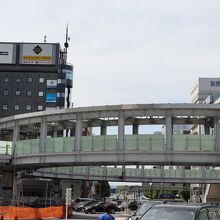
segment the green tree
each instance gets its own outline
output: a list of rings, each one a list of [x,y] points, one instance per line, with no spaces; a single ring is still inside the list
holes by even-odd
[[[190,198],[190,183],[184,183],[183,185],[183,189],[180,193],[182,197],[185,201],[188,201]]]
[[[153,187],[149,187],[151,188],[146,189],[144,195],[149,198],[154,199],[156,199],[160,198],[161,193],[162,194],[168,194],[177,195],[178,193],[178,191],[176,190],[169,190],[161,188],[159,189],[154,189]]]
[[[110,186],[108,182],[109,181],[98,181],[100,182],[95,182],[94,185],[94,189],[96,197],[102,198],[107,197],[111,196],[110,195]]]
[[[180,191],[182,192],[180,193],[184,200],[187,201],[190,199],[190,191],[188,190],[182,190],[184,191]]]
[[[144,193],[145,196],[152,199],[155,199],[156,193],[154,189],[152,188],[154,187],[149,187],[151,188],[146,189]]]

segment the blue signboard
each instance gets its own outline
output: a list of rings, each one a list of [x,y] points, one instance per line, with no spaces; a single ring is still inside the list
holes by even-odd
[[[55,103],[56,101],[56,93],[48,93],[46,96],[46,102],[51,103]]]
[[[170,194],[160,194],[159,198],[163,199],[161,198],[166,199],[170,198],[171,200],[171,198],[174,199],[176,198],[176,195]]]

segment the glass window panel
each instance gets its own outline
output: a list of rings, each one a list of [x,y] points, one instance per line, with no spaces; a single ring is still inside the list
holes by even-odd
[[[204,151],[214,151],[215,149],[215,136],[213,135],[202,135],[201,138],[201,150]]]
[[[44,78],[42,77],[39,78],[39,83],[44,83]]]
[[[45,141],[45,152],[54,152],[54,138],[46,138]]]
[[[105,136],[93,136],[93,141],[94,151],[103,151],[105,146]]]
[[[137,137],[137,142],[139,151],[140,150],[146,150],[146,151],[151,149],[151,135],[147,134],[139,134]]]
[[[73,152],[74,150],[74,137],[68,137],[64,138],[64,152]]]
[[[164,135],[151,135],[151,146],[152,150],[163,150],[164,148]]]
[[[173,136],[172,134],[173,147],[174,151],[185,151],[186,149],[186,135],[184,135],[174,134]]]
[[[117,146],[117,136],[115,135],[108,135],[106,136],[105,137],[105,150],[107,151],[111,151],[116,150]]]
[[[27,91],[27,96],[31,97],[32,95],[32,91]]]
[[[28,77],[27,80],[28,83],[32,83],[33,82],[33,78],[32,77]]]
[[[201,143],[200,135],[187,135],[187,147],[188,151],[200,151]]]
[[[21,91],[20,90],[16,90],[15,94],[16,96],[20,96],[21,95]]]
[[[63,148],[64,150],[63,145],[63,137],[56,137],[58,138],[53,138],[54,140],[54,152],[63,152]]]
[[[138,136],[139,135],[125,135],[124,138],[124,144],[125,150],[137,150],[138,148],[137,144]]]
[[[20,107],[17,103],[15,106],[15,110],[19,110],[20,108]]]
[[[3,110],[7,110],[8,109],[8,105],[7,104],[3,104],[2,108]]]
[[[92,138],[91,136],[82,136],[81,139],[81,151],[92,151],[93,147]]]
[[[9,91],[8,90],[4,90],[3,93],[4,96],[8,96],[9,95]]]

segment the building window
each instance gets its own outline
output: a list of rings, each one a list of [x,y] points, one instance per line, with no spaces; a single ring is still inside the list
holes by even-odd
[[[4,96],[8,96],[9,95],[9,91],[8,90],[4,90],[3,93]]]
[[[7,110],[8,109],[8,105],[7,104],[3,104],[2,108],[3,110]]]
[[[38,110],[43,110],[43,106],[42,105],[38,105]]]
[[[20,107],[17,103],[15,106],[15,110],[19,110],[20,108]]]
[[[32,91],[27,91],[27,96],[30,97],[32,96]]]
[[[20,83],[21,82],[21,78],[17,77],[16,79],[16,83]]]
[[[4,82],[9,82],[9,77],[5,77],[4,80]]]
[[[44,78],[42,77],[39,78],[39,83],[44,83]]]
[[[65,84],[66,83],[66,79],[57,79],[57,84]]]
[[[16,96],[20,96],[21,95],[21,91],[20,90],[16,90],[15,94]]]
[[[32,77],[28,77],[27,80],[28,83],[32,83],[33,82],[33,78]]]
[[[41,97],[45,94],[41,91],[39,92],[38,93],[39,97]]]
[[[65,93],[57,93],[57,97],[64,97],[65,99]]]
[[[30,111],[31,109],[31,105],[27,105],[26,108],[27,111]]]

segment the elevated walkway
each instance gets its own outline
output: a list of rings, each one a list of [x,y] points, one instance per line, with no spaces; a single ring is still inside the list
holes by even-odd
[[[94,167],[80,166],[78,167],[59,167],[39,169],[40,170],[26,173],[26,177],[27,176],[31,175],[43,178],[50,178],[73,179],[98,180],[118,181],[135,182],[168,183],[220,183],[220,170],[215,170],[204,167],[190,170],[182,168],[172,169],[164,169],[146,168],[142,167],[138,168],[133,168],[107,167]]]
[[[63,166],[102,165],[120,165],[128,164],[143,165],[180,165],[187,166],[191,165],[206,166],[220,166],[220,104],[209,105],[205,104],[144,104],[100,106],[54,110],[18,115],[0,119],[0,133],[1,141],[11,141],[10,145],[13,156],[12,165],[15,165],[17,169],[27,169],[31,167],[35,169],[43,167]],[[207,123],[211,118],[214,128],[213,135],[181,135],[173,134],[173,125],[199,125],[207,128]],[[149,125],[159,125],[164,126],[165,130],[164,134],[140,134],[139,126],[147,126]],[[99,126],[101,134],[93,137],[91,133],[85,135],[85,131]],[[116,135],[108,135],[107,128],[115,125]],[[132,126],[132,135],[126,134],[126,126]],[[62,137],[64,133],[68,137]]]

